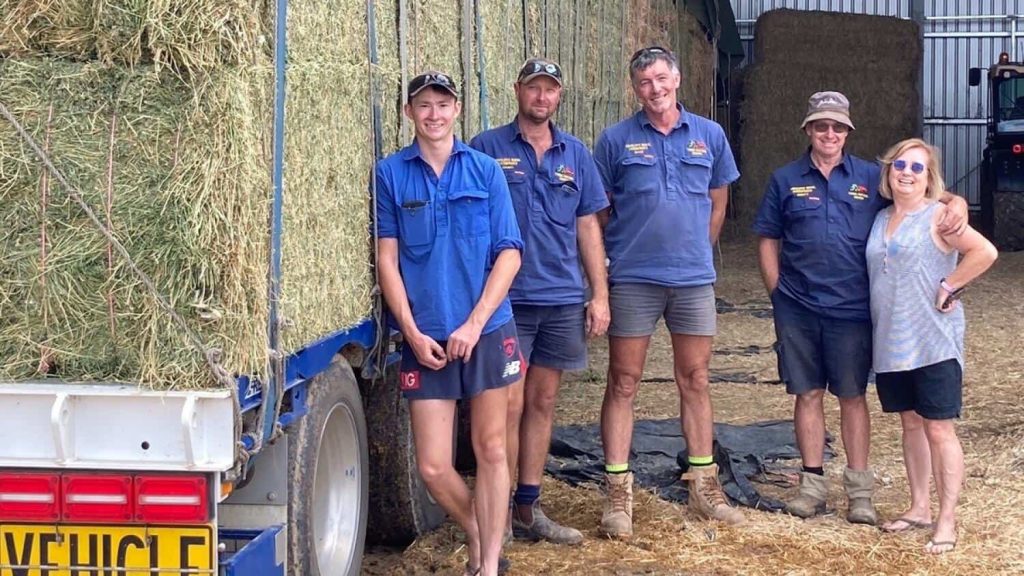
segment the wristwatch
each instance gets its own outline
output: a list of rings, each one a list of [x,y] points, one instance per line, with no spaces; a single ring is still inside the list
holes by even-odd
[[[955,288],[947,282],[944,277],[940,282],[940,287],[944,290],[949,294],[949,298],[952,299],[958,298],[963,291],[965,287]]]

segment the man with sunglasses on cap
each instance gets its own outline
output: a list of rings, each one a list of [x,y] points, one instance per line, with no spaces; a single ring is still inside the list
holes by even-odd
[[[584,538],[579,530],[558,524],[546,516],[539,504],[542,476],[549,448],[556,397],[564,370],[581,370],[587,367],[587,337],[603,335],[610,320],[604,250],[596,213],[609,205],[589,149],[578,139],[560,130],[551,119],[559,107],[563,79],[561,69],[554,61],[534,57],[523,64],[514,87],[519,111],[510,124],[481,133],[470,144],[498,160],[508,183],[525,245],[522,266],[509,294],[512,303],[522,351],[528,366],[524,377],[510,389],[507,448],[511,473],[519,472],[510,521],[517,537],[563,544],[580,544]],[[587,306],[580,260],[593,293]]]
[[[519,380],[523,363],[507,293],[519,267],[523,246],[506,182],[496,161],[454,138],[453,127],[461,109],[456,87],[450,75],[429,71],[410,80],[404,112],[412,121],[416,132],[413,143],[378,163],[376,170],[379,281],[392,318],[404,336],[399,384],[409,404],[418,468],[432,496],[466,532],[469,560],[466,573],[492,576],[499,572],[500,554],[508,507],[509,482],[505,445],[508,386]],[[452,442],[456,400],[469,400],[474,451],[478,467],[473,494],[453,467]]]
[[[842,478],[848,501],[847,520],[852,523],[877,524],[877,514],[872,502],[875,475],[868,467],[870,420],[865,394],[872,357],[872,333],[865,245],[877,212],[889,203],[879,195],[880,165],[844,152],[847,137],[854,127],[849,114],[849,100],[840,92],[828,91],[812,94],[801,128],[808,137],[809,147],[803,157],[773,172],[754,224],[759,239],[759,260],[762,277],[773,305],[780,376],[790,394],[795,395],[794,424],[803,466],[798,496],[786,502],[786,512],[805,519],[825,512],[829,486],[823,470],[825,427],[823,400],[826,389],[838,398],[841,432],[847,463]],[[952,208],[940,226],[949,233],[963,230],[967,222],[967,202],[947,192],[941,200]]]
[[[633,405],[638,389],[650,340],[659,319],[663,318],[671,335],[675,380],[680,397],[682,426],[688,451],[688,467],[681,479],[689,482],[689,507],[700,517],[736,524],[743,521],[743,513],[726,503],[713,457],[713,417],[709,388],[708,371],[716,322],[712,246],[717,242],[725,215],[729,184],[740,176],[723,129],[714,122],[686,111],[676,98],[681,76],[675,54],[659,46],[638,50],[629,61],[629,78],[642,110],[603,131],[595,147],[595,159],[611,204],[604,230],[609,267],[611,313],[608,382],[603,402],[601,425],[605,459],[607,497],[600,528],[608,536],[624,538],[632,535],[632,476],[629,459],[633,427]]]

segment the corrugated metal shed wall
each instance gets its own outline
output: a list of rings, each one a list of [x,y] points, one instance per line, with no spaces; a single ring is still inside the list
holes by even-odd
[[[1000,52],[1009,52],[1012,60],[1024,60],[1024,0],[928,0],[924,2],[925,26],[923,85],[924,138],[943,150],[945,175],[949,188],[966,195],[973,207],[979,203],[977,166],[981,163],[986,133],[987,96],[987,87],[969,88],[967,81],[968,68],[985,67],[996,61]],[[834,11],[910,18],[910,0],[731,0],[749,61],[756,60],[752,39],[756,18],[763,12],[778,8]]]

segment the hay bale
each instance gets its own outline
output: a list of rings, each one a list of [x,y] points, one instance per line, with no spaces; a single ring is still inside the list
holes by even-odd
[[[366,40],[367,31],[365,3],[358,0],[337,0],[333,6],[312,0],[290,2],[288,87],[286,100],[284,233],[282,239],[282,312],[286,327],[283,333],[285,348],[292,351],[336,329],[353,326],[370,313],[372,281],[370,265],[370,213],[368,185],[373,163]]]
[[[106,214],[117,237],[151,276],[159,289],[210,345],[223,349],[228,366],[252,373],[264,365],[266,354],[266,225],[269,160],[263,152],[265,93],[258,89],[267,77],[254,70],[223,71],[191,87],[175,76],[150,69],[131,70],[95,63],[78,65],[55,60],[0,60],[0,96],[38,141],[47,143],[51,155],[97,213]],[[121,260],[108,258],[108,244],[68,195],[50,182],[46,204],[42,203],[41,166],[7,123],[0,124],[0,168],[5,176],[0,193],[5,228],[11,231],[2,244],[5,282],[0,285],[0,377],[17,380],[47,373],[80,380],[134,380],[160,387],[203,384],[208,380],[200,357]]]
[[[746,226],[752,221],[771,172],[801,155],[807,147],[807,136],[799,129],[810,94],[823,90],[838,90],[850,98],[852,119],[857,128],[848,138],[847,151],[866,159],[874,159],[897,140],[916,135],[921,114],[918,78],[923,50],[915,23],[894,18],[834,13],[778,10],[766,13],[757,21],[758,63],[744,72],[743,101],[740,106],[740,171],[743,176],[734,195],[734,209],[742,225]],[[806,49],[809,43],[817,47],[810,55]],[[872,38],[871,43],[850,39]]]
[[[269,55],[271,34],[266,16],[272,4],[264,0],[158,0],[142,2],[130,0],[111,0],[100,2],[92,0],[0,0],[0,55],[15,56],[46,55],[82,61],[95,60],[132,66],[151,64],[182,69],[208,68],[225,64],[244,64]]]

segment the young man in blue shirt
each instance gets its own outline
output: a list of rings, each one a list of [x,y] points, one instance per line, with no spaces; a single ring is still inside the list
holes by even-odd
[[[872,332],[865,247],[876,213],[889,203],[878,194],[881,166],[844,152],[846,138],[854,127],[849,115],[849,101],[842,93],[826,91],[811,95],[802,128],[810,144],[804,156],[773,172],[754,224],[759,239],[759,261],[763,279],[773,305],[780,378],[795,398],[794,423],[803,465],[798,496],[786,502],[786,512],[805,519],[825,512],[829,487],[823,471],[825,429],[823,399],[826,389],[839,399],[841,434],[848,462],[842,478],[848,499],[848,522],[875,525],[878,516],[872,503],[874,474],[868,467],[870,420],[865,394],[872,357]],[[967,206],[963,199],[946,193],[941,201],[950,205],[948,221],[943,222],[943,230],[962,230],[966,224]],[[912,525],[904,520],[896,528],[905,529]]]
[[[414,122],[414,143],[381,161],[377,167],[378,277],[390,313],[404,337],[400,384],[409,405],[419,471],[433,497],[466,532],[469,558],[467,574],[497,575],[508,504],[509,481],[505,449],[505,432],[509,385],[519,379],[523,364],[507,292],[520,265],[522,243],[505,180],[496,161],[455,139],[453,125],[461,109],[455,84],[448,74],[429,71],[410,80],[405,114]],[[469,399],[473,445],[478,467],[473,494],[453,467],[452,439],[457,399]]]
[[[641,378],[650,338],[659,319],[664,318],[672,339],[675,378],[680,397],[682,426],[688,449],[689,468],[681,478],[689,482],[689,507],[700,516],[735,523],[743,522],[743,514],[726,502],[717,476],[718,468],[713,459],[713,427],[708,370],[716,324],[712,246],[716,243],[724,220],[729,184],[739,176],[730,147],[719,124],[685,111],[675,95],[682,80],[675,55],[665,48],[651,47],[637,51],[630,60],[629,71],[633,90],[643,109],[605,130],[598,140],[594,156],[612,204],[604,231],[609,261],[610,300],[612,315],[609,331],[609,371],[601,422],[605,458],[607,499],[601,521],[601,531],[612,537],[629,537],[632,533],[632,477],[628,464],[633,426],[633,404]]]
[[[610,319],[604,249],[596,213],[609,205],[590,152],[580,140],[560,130],[551,119],[558,109],[563,79],[560,67],[553,61],[535,57],[524,62],[514,86],[519,112],[510,124],[484,132],[473,139],[470,145],[497,159],[508,182],[525,247],[522,266],[510,292],[521,348],[528,365],[525,378],[511,387],[508,420],[508,443],[509,470],[519,472],[511,519],[516,536],[562,544],[580,544],[584,538],[579,530],[560,525],[546,516],[539,504],[542,477],[550,442],[555,404],[563,370],[580,370],[587,366],[587,336],[603,335]],[[593,294],[587,306],[580,266],[581,261]]]

